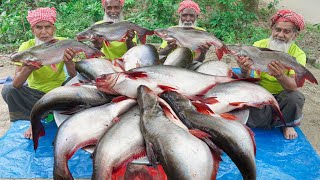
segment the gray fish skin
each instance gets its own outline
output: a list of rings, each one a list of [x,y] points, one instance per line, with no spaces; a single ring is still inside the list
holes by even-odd
[[[40,99],[34,105],[30,114],[34,147],[34,150],[36,150],[38,146],[38,141],[39,137],[45,134],[43,126],[41,122],[41,118],[46,111],[55,110],[64,110],[77,109],[77,108],[81,109],[88,108],[101,105],[110,102],[114,96],[106,94],[94,88],[83,87],[79,86],[62,86],[52,90],[46,94]]]
[[[123,72],[110,74],[101,76],[96,79],[96,85],[98,89],[104,92],[112,94],[119,94],[127,96],[133,98],[137,98],[137,93],[136,89],[141,85],[145,85],[147,86],[157,93],[163,92],[168,87],[177,91],[185,95],[202,95],[218,83],[225,82],[233,81],[234,79],[228,77],[220,76],[214,76],[208,75],[201,73],[196,72],[186,69],[172,66],[159,65],[153,66],[137,68],[133,69],[128,72]]]
[[[222,76],[232,77],[232,71],[231,69],[225,62],[221,61],[208,61],[203,63],[194,70],[197,72],[198,72],[211,75]]]
[[[211,116],[202,114],[196,111],[189,99],[175,92],[164,92],[160,97],[168,102],[177,115],[186,126],[193,129],[199,129],[211,135],[211,140],[228,155],[231,159],[236,165],[240,171],[242,175],[244,180],[256,180],[255,145],[255,144],[252,132],[249,128],[239,122],[235,121],[229,120],[224,119],[217,115]]]
[[[229,52],[226,45],[221,41],[213,35],[205,31],[199,30],[193,28],[177,27],[171,27],[167,29],[156,29],[155,32],[156,35],[165,40],[175,39],[180,47],[186,47],[194,51],[198,49],[199,46],[208,43],[216,47],[216,54],[219,60],[222,58],[224,53],[229,53]]]
[[[77,34],[77,39],[80,41],[93,40],[98,38],[101,37],[108,41],[118,41],[122,39],[126,36],[128,30],[131,29],[135,31],[137,33],[141,43],[145,45],[146,39],[146,35],[153,35],[153,31],[151,31],[135,24],[127,21],[121,21],[123,22],[114,23],[110,24],[109,22],[99,23],[101,24],[96,24],[90,27],[86,30]]]
[[[43,65],[47,65],[56,64],[62,61],[63,60],[64,52],[67,48],[70,48],[77,52],[84,52],[87,58],[91,58],[96,57],[103,56],[102,52],[101,52],[97,49],[80,42],[73,40],[68,39],[66,40],[58,40],[54,39],[50,41],[38,46],[33,47],[25,51],[21,52],[15,54],[10,57],[13,62],[20,62],[24,64],[28,64],[32,62],[40,62],[42,66]]]
[[[75,64],[76,69],[78,72],[91,80],[95,80],[99,75],[113,73],[115,72],[113,68],[111,67],[113,66],[111,62],[109,60],[103,59],[93,58],[91,59],[87,59],[76,62]]]
[[[237,117],[237,119],[236,120],[242,124],[246,124],[248,120],[250,114],[250,110],[247,108],[245,109],[238,109],[228,112],[231,114]]]
[[[172,52],[168,55],[163,65],[170,65],[179,67],[186,68],[190,66],[191,63],[192,65],[193,60],[193,56],[192,52],[189,48],[183,47],[178,47]]]
[[[124,65],[124,70],[126,71],[130,70],[134,68],[148,66],[157,65],[159,62],[159,55],[156,48],[153,45],[149,44],[144,44],[146,45],[142,45],[136,46],[128,50],[122,57]]]
[[[236,57],[242,56],[246,56],[250,58],[252,60],[253,64],[251,68],[256,71],[265,72],[269,73],[268,66],[268,64],[272,63],[274,61],[278,61],[285,65],[286,67],[294,70],[296,74],[295,76],[295,80],[298,87],[302,87],[306,79],[312,83],[318,84],[317,80],[309,70],[298,62],[295,58],[288,54],[283,52],[278,51],[274,51],[266,48],[259,48],[252,46],[240,45],[242,46],[233,45],[232,46],[228,46],[228,47]]]
[[[121,166],[125,165],[132,160],[145,155],[145,147],[144,140],[142,134],[140,130],[140,116],[139,107],[135,106],[129,111],[120,117],[120,121],[112,125],[108,131],[102,136],[97,145],[94,152],[93,168],[93,172],[92,179],[111,179],[112,175],[112,172]]]
[[[213,159],[210,150],[206,144],[185,130],[175,125],[175,124],[165,117],[164,113],[157,100],[158,96],[154,94],[145,86],[140,86],[138,89],[138,96],[137,100],[140,108],[141,117],[140,128],[146,143],[147,155],[152,164],[155,166],[156,158],[149,158],[157,156],[169,179],[210,179],[213,175]]]
[[[78,149],[90,145],[95,145],[100,138],[111,126],[115,121],[113,119],[124,113],[129,109],[136,104],[136,101],[132,99],[127,99],[116,103],[106,104],[101,106],[90,108],[75,114],[71,116],[62,123],[59,127],[54,143],[54,179],[58,180],[65,179],[73,179],[68,167],[68,161]]]

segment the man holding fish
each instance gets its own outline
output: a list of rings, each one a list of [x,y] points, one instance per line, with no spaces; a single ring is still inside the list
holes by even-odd
[[[297,89],[303,85],[304,79],[308,79],[310,82],[310,75],[307,74],[302,76],[303,79],[297,81],[298,72],[293,70],[288,70],[288,66],[285,60],[280,58],[278,59],[279,56],[274,56],[275,59],[270,62],[267,66],[268,72],[263,72],[255,71],[255,77],[261,77],[259,84],[274,95],[278,102],[287,126],[285,126],[279,121],[275,121],[271,107],[267,106],[262,109],[252,108],[250,111],[250,116],[247,124],[251,127],[262,127],[266,128],[277,127],[282,127],[284,137],[291,140],[297,138],[297,133],[293,127],[299,125],[302,118],[302,110],[305,100],[304,95]],[[290,10],[279,10],[271,19],[271,35],[269,39],[265,39],[255,42],[253,46],[261,48],[266,48],[287,53],[296,59],[299,65],[305,66],[306,62],[306,55],[294,42],[300,31],[304,29],[304,21],[302,16]],[[244,77],[249,77],[253,66],[259,66],[255,64],[254,59],[250,59],[248,55],[239,59],[238,64]]]
[[[99,38],[91,42],[93,43],[95,48],[100,49],[107,58],[111,60],[122,57],[122,55],[126,52],[131,48],[134,47],[137,42],[134,30],[130,29],[127,34],[125,41],[126,42],[117,41],[105,42],[103,38]],[[122,22],[123,20],[123,12],[124,0],[102,0],[102,6],[105,12],[103,20],[96,23],[97,24],[99,24],[105,22],[113,23]]]
[[[198,27],[197,26],[197,19],[200,12],[200,8],[198,4],[195,2],[191,0],[185,0],[181,2],[177,11],[180,17],[179,18],[179,27],[187,27],[185,28],[191,27],[196,29],[205,31],[205,29]],[[163,55],[167,56],[170,53],[175,49],[177,48],[177,42],[175,39],[171,39],[173,40],[163,41],[162,43],[159,50],[159,55]],[[194,60],[202,62],[205,58],[205,56],[207,52],[211,45],[209,43],[205,43],[199,46],[199,52],[197,52],[194,56]]]
[[[9,85],[5,85],[2,91],[2,97],[8,105],[10,118],[10,121],[14,121],[23,119],[30,120],[30,112],[33,106],[44,94],[57,87],[61,86],[66,79],[66,74],[64,70],[64,64],[70,77],[76,76],[75,64],[72,60],[75,55],[75,51],[68,47],[64,52],[63,61],[54,65],[47,65],[41,66],[41,64],[36,65],[21,63],[16,63],[17,66],[15,72],[13,83]],[[31,48],[51,41],[55,39],[61,40],[65,38],[54,37],[56,29],[54,24],[56,21],[56,12],[55,8],[40,8],[28,12],[27,19],[30,24],[32,33],[36,38],[23,43],[20,47],[18,51],[21,52]],[[25,138],[32,138],[31,126],[24,134]],[[27,80],[28,86],[23,85]]]

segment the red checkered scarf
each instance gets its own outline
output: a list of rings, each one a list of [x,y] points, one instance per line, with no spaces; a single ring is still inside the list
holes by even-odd
[[[200,9],[198,4],[195,2],[191,0],[185,0],[181,2],[177,11],[179,15],[185,8],[191,8],[195,10],[197,15],[198,14],[200,13]]]
[[[273,25],[279,22],[291,22],[296,26],[299,31],[304,29],[305,23],[304,25],[304,20],[302,16],[290,10],[279,10],[271,19],[272,24],[271,27],[275,26]]]
[[[101,0],[102,5],[104,8],[106,1],[106,0]],[[122,6],[124,6],[124,4],[125,0],[119,0]]]
[[[38,22],[43,21],[47,21],[53,24],[56,22],[56,10],[53,6],[52,8],[39,8],[35,10],[29,11],[28,12],[27,19],[31,26],[32,27],[34,27]]]

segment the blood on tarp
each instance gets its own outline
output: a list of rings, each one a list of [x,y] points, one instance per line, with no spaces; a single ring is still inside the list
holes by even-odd
[[[151,166],[134,164],[129,164],[128,166],[124,166],[124,167],[118,170],[112,174],[112,180],[122,180],[126,179],[139,180],[167,180],[167,177],[165,172],[164,171],[162,166],[160,165],[158,165],[156,169]]]

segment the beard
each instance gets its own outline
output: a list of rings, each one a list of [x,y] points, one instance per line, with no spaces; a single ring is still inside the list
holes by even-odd
[[[123,15],[121,11],[119,14],[120,15],[109,15],[105,13],[103,20],[106,22],[110,22],[115,23],[123,21]]]
[[[274,50],[280,51],[285,53],[289,53],[288,52],[292,44],[293,40],[291,39],[287,42],[280,40],[276,39],[271,36],[269,39],[269,49]]]
[[[179,27],[196,27],[197,23],[196,19],[194,22],[190,21],[186,21],[182,22],[180,17],[179,22]]]

